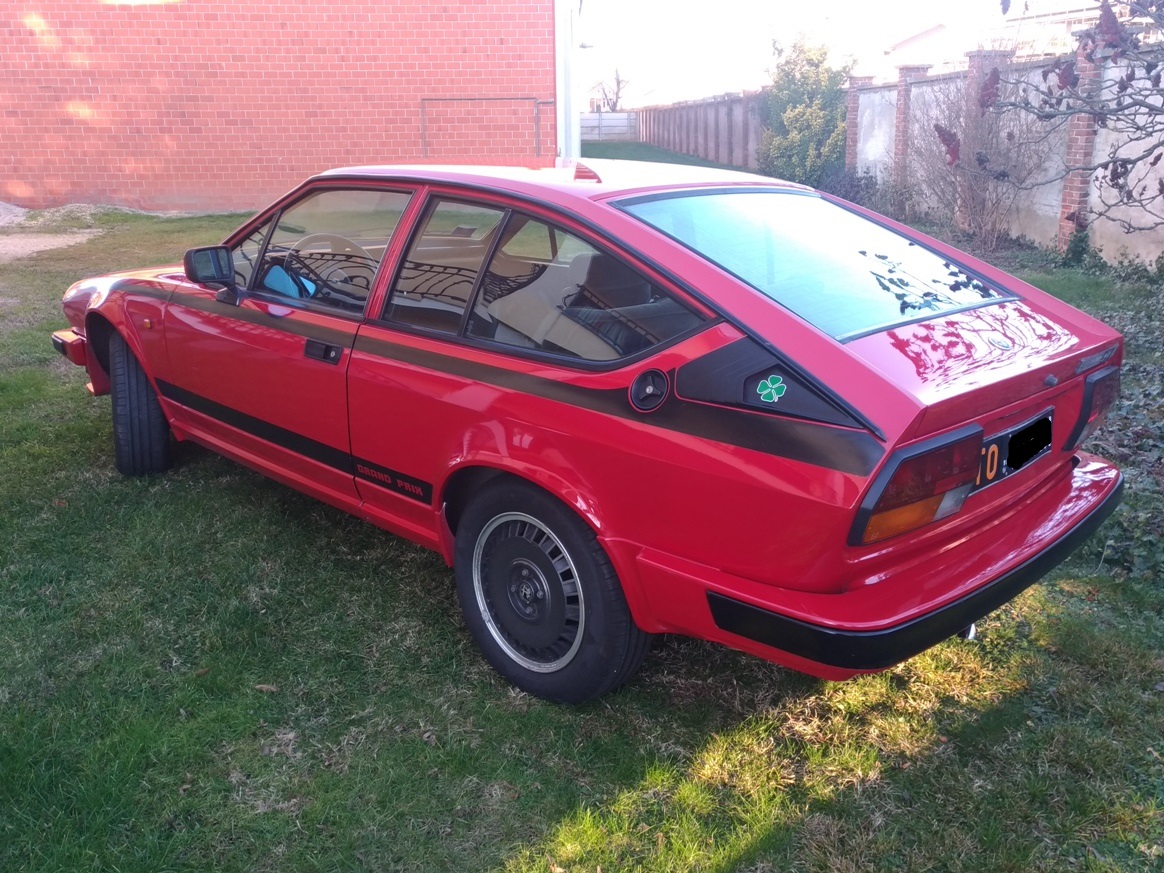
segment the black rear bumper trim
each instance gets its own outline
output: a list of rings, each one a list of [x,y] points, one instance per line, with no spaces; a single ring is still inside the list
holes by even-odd
[[[734,634],[824,665],[851,670],[879,670],[895,665],[950,637],[1007,602],[1042,578],[1088,538],[1116,508],[1121,499],[1124,483],[1122,475],[1117,485],[1101,504],[1059,540],[1012,571],[980,589],[936,611],[900,625],[874,631],[847,631],[804,622],[712,592],[707,595],[713,618],[718,627]]]

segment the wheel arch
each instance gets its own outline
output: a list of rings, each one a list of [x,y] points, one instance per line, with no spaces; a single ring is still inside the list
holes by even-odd
[[[455,468],[445,480],[440,490],[439,504],[442,508],[451,532],[455,534],[462,514],[475,493],[493,480],[504,477],[533,486],[546,493],[574,511],[600,538],[603,533],[603,526],[594,502],[575,485],[542,470],[517,470],[482,461],[478,461]]]
[[[649,627],[650,623],[642,620],[648,607],[639,582],[634,561],[623,560],[624,556],[604,543],[606,531],[598,505],[574,484],[541,468],[517,470],[479,460],[461,466],[452,471],[441,486],[439,502],[450,545],[455,536],[460,519],[473,496],[489,484],[499,479],[507,479],[533,486],[565,506],[582,520],[595,534],[614,568],[635,623],[641,628]]]
[[[116,329],[104,315],[91,312],[86,317],[85,329],[88,353],[88,368],[95,394],[109,394],[109,375],[110,371],[109,354],[109,342]]]
[[[99,394],[108,393],[110,372],[109,343],[114,334],[120,335],[148,378],[155,391],[157,391],[155,375],[150,365],[150,358],[145,352],[140,337],[129,320],[124,318],[120,311],[90,311],[86,316],[85,329],[88,348],[90,352],[90,368],[96,363],[99,372],[95,373],[90,369],[90,375],[93,380],[94,388],[103,387],[104,391],[95,391]],[[111,315],[119,317],[111,319]]]

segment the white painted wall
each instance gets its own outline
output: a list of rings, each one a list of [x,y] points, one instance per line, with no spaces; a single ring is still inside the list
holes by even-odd
[[[878,180],[884,182],[892,179],[897,97],[896,86],[864,90],[859,95],[858,118],[859,129],[857,173],[875,175]]]

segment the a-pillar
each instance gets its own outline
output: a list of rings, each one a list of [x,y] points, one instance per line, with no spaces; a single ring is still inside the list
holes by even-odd
[[[860,89],[865,88],[873,83],[874,77],[870,76],[849,77],[848,83],[846,117],[846,144],[845,163],[846,169],[852,172],[856,172],[858,167],[860,134],[859,123],[860,97]]]
[[[909,137],[911,109],[911,85],[913,81],[924,79],[930,65],[907,65],[898,67],[898,78],[895,123],[893,179],[899,185],[906,185],[909,179],[908,171]]]
[[[1089,171],[1076,169],[1069,172],[1063,181],[1057,237],[1057,245],[1060,251],[1065,251],[1073,233],[1086,227],[1086,215],[1091,187],[1091,175]],[[1067,126],[1067,139],[1065,161],[1067,167],[1085,167],[1093,162],[1097,128],[1096,119],[1091,115],[1080,113],[1070,117]],[[1075,70],[1079,77],[1078,92],[1085,94],[1092,93],[1101,87],[1102,66],[1086,59],[1083,49],[1078,49],[1075,58]]]

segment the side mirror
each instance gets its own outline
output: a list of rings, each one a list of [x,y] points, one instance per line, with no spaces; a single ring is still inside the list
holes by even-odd
[[[241,295],[236,285],[233,258],[231,251],[227,246],[212,246],[192,249],[185,253],[183,264],[186,278],[201,285],[220,284],[225,286],[215,298],[222,302],[237,304]]]

